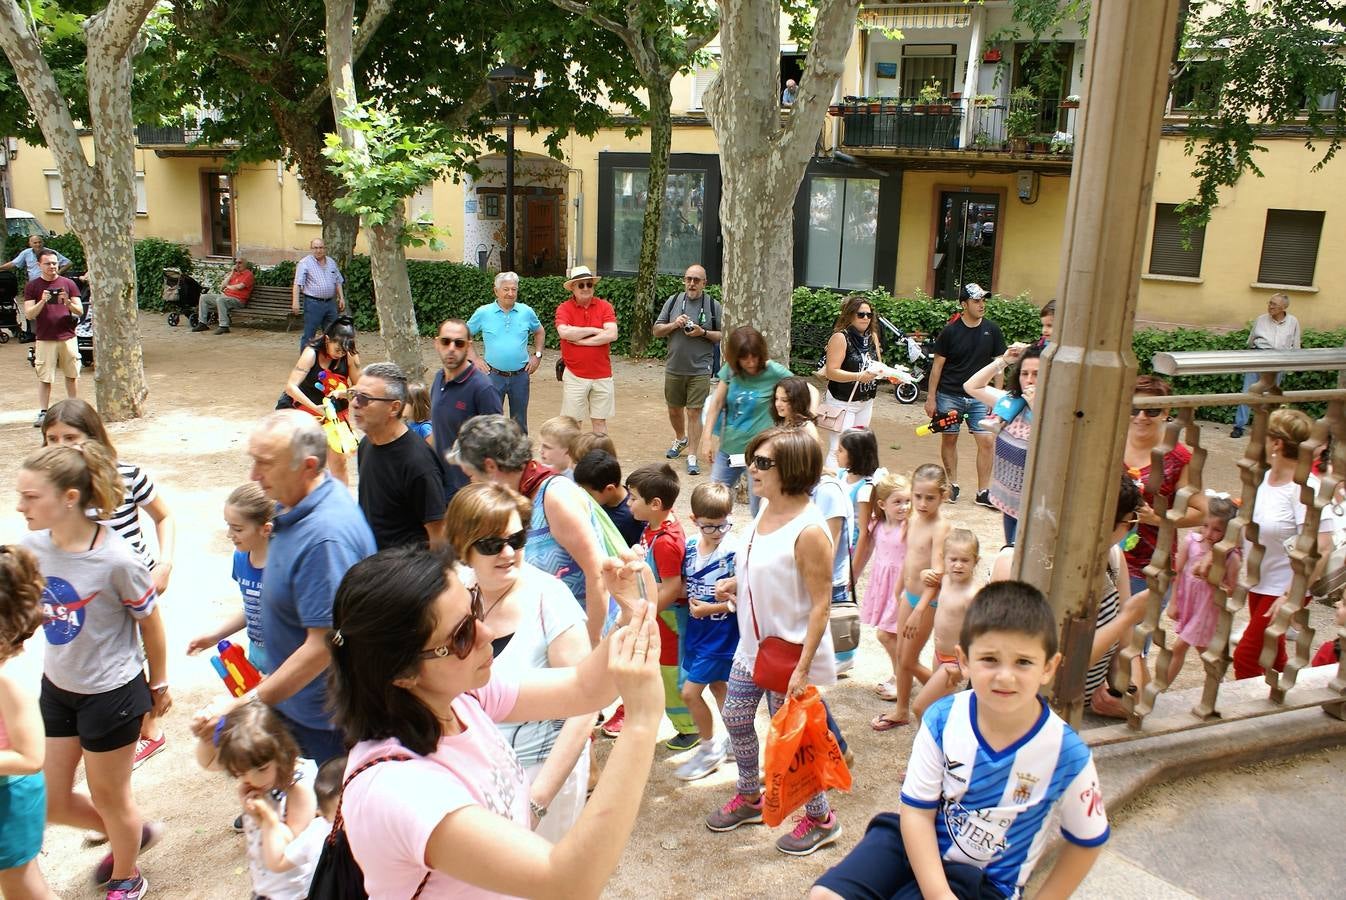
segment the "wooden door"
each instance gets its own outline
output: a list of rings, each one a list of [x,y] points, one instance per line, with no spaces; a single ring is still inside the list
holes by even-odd
[[[523,259],[518,261],[523,272],[529,275],[558,274],[562,272],[563,264],[558,249],[557,215],[558,211],[557,195],[527,195],[525,205],[525,234]]]

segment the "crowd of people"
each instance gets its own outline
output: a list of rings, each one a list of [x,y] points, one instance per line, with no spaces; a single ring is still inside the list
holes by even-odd
[[[220,652],[220,669],[254,681],[190,716],[197,761],[237,780],[238,815],[255,897],[305,898],[321,855],[347,846],[371,897],[523,896],[545,883],[594,897],[609,879],[634,828],[663,718],[672,725],[677,779],[694,782],[733,762],[734,792],[703,818],[717,834],[765,821],[757,715],[836,682],[853,664],[854,649],[835,644],[833,613],[856,599],[893,676],[874,684],[875,718],[827,725],[848,764],[847,727],[901,732],[915,741],[895,812],[875,817],[856,846],[812,886],[810,897],[1017,896],[1042,849],[1049,812],[1059,808],[1064,845],[1043,890],[1064,897],[1082,880],[1109,831],[1090,751],[1039,695],[1061,662],[1052,608],[1032,586],[1008,579],[1041,355],[1055,310],[1044,308],[1041,341],[1007,346],[975,291],[938,341],[928,412],[959,411],[978,439],[977,502],[1001,513],[1006,547],[993,556],[957,516],[956,433],[945,432],[939,463],[884,460],[870,425],[881,350],[870,301],[847,296],[826,349],[823,394],[779,363],[751,325],[726,332],[699,265],[661,308],[653,333],[669,340],[664,393],[674,439],[663,461],[628,470],[607,426],[616,409],[610,350],[619,323],[588,268],[572,270],[554,326],[561,340],[562,411],[529,434],[528,405],[546,326],[517,298],[518,276],[500,273],[493,302],[436,330],[441,367],[426,387],[386,361],[362,365],[335,272],[318,248],[296,275],[295,299],[317,300],[279,403],[249,435],[250,480],[229,493],[224,509],[239,607],[190,641],[187,653]],[[72,825],[109,847],[94,876],[110,900],[141,900],[149,889],[138,860],[163,834],[136,806],[130,772],[164,748],[162,718],[173,705],[160,597],[169,589],[177,523],[146,470],[120,459],[95,409],[73,395],[42,412],[43,446],[22,462],[17,489],[30,534],[0,549],[0,666],[41,626],[47,645],[39,699],[0,674],[0,889],[6,897],[52,897],[35,862],[46,824]],[[1193,497],[1176,548],[1160,548],[1155,494],[1170,503],[1186,483],[1191,452],[1179,444],[1148,474],[1167,410],[1132,409],[1117,501],[1086,681],[1090,708],[1102,717],[1128,714],[1117,673],[1146,604],[1145,566],[1158,549],[1176,552],[1174,675],[1188,646],[1203,650],[1214,632],[1211,562],[1235,512],[1227,497]],[[1263,636],[1277,608],[1293,601],[1285,540],[1306,520],[1294,470],[1312,425],[1305,413],[1285,408],[1270,415],[1267,470],[1254,512],[1264,548],[1259,581],[1248,594],[1251,621],[1235,653],[1236,677],[1259,675]],[[806,856],[838,841],[844,824],[821,791],[774,843],[783,855]],[[591,748],[600,735],[616,739],[600,772]],[[1136,393],[1161,398],[1171,386],[1146,375]],[[140,509],[155,523],[157,554],[140,534]],[[1222,575],[1231,587],[1241,558],[1230,551]],[[738,485],[746,476],[747,511],[736,515]],[[1334,520],[1323,514],[1320,541],[1328,549]]]

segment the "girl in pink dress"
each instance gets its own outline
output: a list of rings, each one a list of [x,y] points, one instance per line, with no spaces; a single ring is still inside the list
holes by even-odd
[[[1193,529],[1180,543],[1175,565],[1174,596],[1167,612],[1174,621],[1175,640],[1168,675],[1170,685],[1180,672],[1189,646],[1203,652],[1213,635],[1220,610],[1212,603],[1213,587],[1207,579],[1212,561],[1212,548],[1225,537],[1229,522],[1237,512],[1236,506],[1227,497],[1213,496],[1209,498],[1205,522],[1200,530]],[[1225,592],[1232,593],[1237,582],[1242,560],[1241,549],[1230,550],[1226,561],[1224,582]]]
[[[911,485],[906,475],[888,474],[875,483],[873,491],[874,503],[874,517],[869,526],[872,542],[872,567],[863,600],[861,622],[875,627],[878,640],[892,662],[894,677],[875,685],[875,692],[885,700],[895,700],[898,639],[898,605],[902,600],[903,570],[906,552],[906,524],[911,505]]]

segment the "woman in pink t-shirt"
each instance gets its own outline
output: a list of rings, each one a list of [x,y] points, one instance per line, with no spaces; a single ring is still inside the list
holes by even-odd
[[[648,775],[664,701],[653,607],[641,599],[657,590],[647,566],[632,553],[627,560],[607,559],[603,571],[606,588],[624,608],[620,626],[576,667],[534,671],[521,683],[491,679],[493,633],[484,622],[481,595],[465,588],[454,568],[452,551],[439,555],[417,548],[400,548],[376,554],[353,567],[344,578],[334,600],[330,697],[337,720],[352,743],[341,810],[352,853],[364,872],[365,890],[373,900],[414,896],[476,898],[533,894],[540,884],[565,884],[568,895],[597,897],[613,871],[632,829]],[[531,721],[597,711],[621,693],[627,708],[626,724],[595,791],[573,828],[555,846],[531,831],[528,786],[522,766],[493,723]],[[366,762],[389,756],[399,757],[370,767],[350,778]]]

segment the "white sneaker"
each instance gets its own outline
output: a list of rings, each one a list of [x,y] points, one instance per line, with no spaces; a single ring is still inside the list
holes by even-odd
[[[684,781],[694,781],[705,777],[713,772],[725,761],[725,750],[721,741],[712,740],[702,744],[701,748],[697,750],[693,757],[675,771],[675,777]]]
[[[839,676],[851,671],[854,667],[854,656],[843,660],[836,660],[835,665],[836,675]]]

